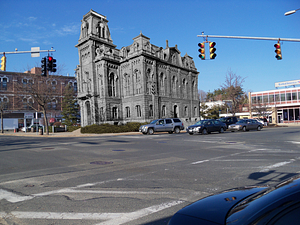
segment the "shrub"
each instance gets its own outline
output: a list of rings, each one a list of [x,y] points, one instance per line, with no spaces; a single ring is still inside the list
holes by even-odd
[[[81,128],[81,133],[93,133],[97,134],[106,133],[112,133],[131,132],[138,132],[141,125],[145,124],[147,123],[131,122],[124,125],[112,125],[105,123],[107,124],[96,125],[92,125],[86,126]]]

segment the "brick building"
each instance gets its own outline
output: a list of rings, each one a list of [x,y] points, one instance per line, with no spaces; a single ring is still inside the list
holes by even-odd
[[[190,56],[186,54],[182,57],[180,52],[177,47],[169,47],[167,40],[165,48],[159,47],[150,43],[150,39],[141,33],[133,39],[133,43],[129,46],[124,47],[117,49],[113,42],[110,34],[106,17],[92,10],[83,16],[80,38],[77,45],[79,56],[79,64],[76,69],[78,88],[78,96],[81,112],[81,125],[99,124],[105,122],[115,123],[136,121],[140,122],[149,121],[156,118],[163,117],[179,117],[185,120],[194,121],[199,117],[198,78],[198,73],[193,60]]]
[[[30,95],[30,93],[26,93],[26,91],[20,91],[19,84],[25,85],[29,83],[33,82],[34,76],[41,76],[41,68],[34,68],[30,71],[26,71],[25,73],[8,72],[0,71],[0,108],[4,106],[4,129],[12,129],[21,127],[25,125],[28,126],[32,124],[35,117],[36,119],[36,112],[30,107],[28,103],[32,103],[37,109],[38,107]],[[53,118],[57,120],[61,120],[61,115],[63,94],[66,86],[69,84],[77,91],[77,82],[75,77],[60,76],[52,75],[47,77],[47,82],[58,95],[53,96],[51,101],[47,106],[47,115],[48,119]],[[43,118],[42,114],[38,111],[38,119]],[[39,122],[43,124],[42,120]]]

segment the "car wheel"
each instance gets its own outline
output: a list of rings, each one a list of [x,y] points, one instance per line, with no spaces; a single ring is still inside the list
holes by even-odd
[[[246,128],[245,125],[242,129],[244,132],[248,130]]]
[[[234,130],[230,131],[233,132],[234,132]]]
[[[193,133],[189,133],[189,135],[193,135]]]
[[[178,133],[179,135],[180,131],[179,127],[175,127],[174,131],[177,135]]]
[[[154,133],[154,132],[153,128],[149,128],[147,133],[150,135],[153,135]]]
[[[168,131],[169,134],[172,134],[174,132],[172,131]]]
[[[219,132],[220,133],[224,133],[224,128],[222,126]]]
[[[257,131],[261,131],[261,126],[258,126],[257,129]]]
[[[208,134],[207,129],[203,129],[202,133],[203,135],[207,135]]]

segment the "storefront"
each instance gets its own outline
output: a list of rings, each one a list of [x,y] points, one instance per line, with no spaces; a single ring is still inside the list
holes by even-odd
[[[272,123],[300,123],[300,87],[294,87],[292,88],[288,88],[272,90],[268,91],[256,92],[249,93],[250,107],[252,110],[252,115],[255,113],[253,109],[257,108],[260,109],[264,109],[269,112],[267,116],[271,118]],[[299,82],[300,84],[300,79]]]

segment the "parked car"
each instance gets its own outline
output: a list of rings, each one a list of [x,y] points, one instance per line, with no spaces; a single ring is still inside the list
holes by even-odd
[[[178,118],[162,118],[164,119],[159,119],[151,121],[150,124],[140,126],[139,131],[140,132],[141,132],[144,134],[154,134],[154,132],[167,132],[171,134],[171,133],[175,132],[176,134],[180,133],[181,130],[184,130],[184,125],[182,121]]]
[[[241,119],[243,120],[239,120],[236,124],[232,124],[228,126],[228,130],[232,131],[232,132],[241,130],[243,131],[256,130],[260,131],[263,127],[263,124],[262,124],[256,120],[252,119]]]
[[[224,117],[219,119],[219,121],[220,121],[226,124],[227,125],[227,129],[230,124],[235,124],[238,120],[238,118],[234,116],[230,116],[232,117]]]
[[[171,219],[168,224],[171,225],[192,225],[196,224],[207,225],[248,225],[252,224],[259,225],[276,225],[299,224],[300,204],[300,176],[299,175],[283,181],[273,186],[266,187],[262,186],[257,186],[240,188],[224,191],[218,194],[212,195],[202,199],[178,211]]]
[[[186,128],[186,131],[191,135],[199,133],[201,133],[205,135],[210,133],[213,132],[217,132],[224,133],[222,132],[226,131],[226,124],[223,123],[217,120],[211,119],[207,119],[209,120],[201,120],[197,122],[197,123]]]
[[[36,128],[37,126],[36,125],[32,125],[28,127],[23,127],[22,126],[21,131],[25,132],[25,128],[27,132],[30,132],[33,127],[33,131],[36,132],[37,131]],[[43,126],[38,125],[38,129],[43,129]]]

